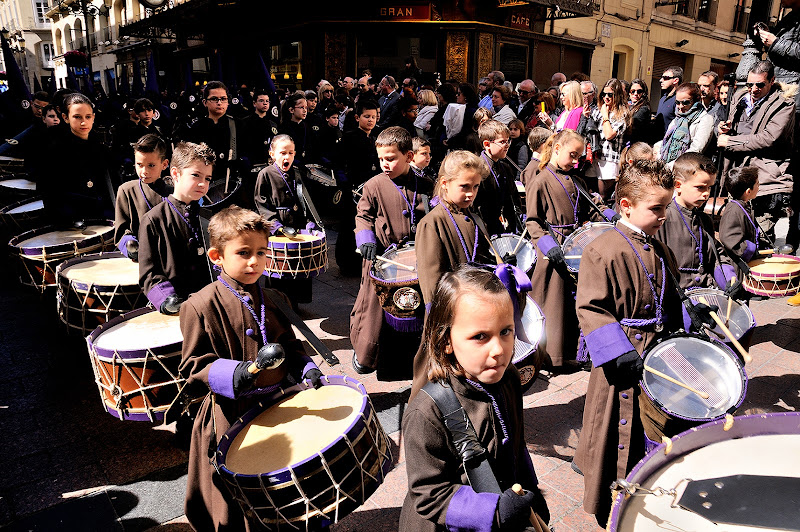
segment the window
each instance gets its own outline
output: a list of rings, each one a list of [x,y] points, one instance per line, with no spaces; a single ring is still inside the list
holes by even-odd
[[[37,24],[47,24],[49,21],[46,16],[46,12],[48,11],[47,2],[43,1],[34,2],[35,11],[35,15]]]
[[[42,43],[42,62],[43,66],[48,67],[53,60],[55,54],[54,52],[54,48],[53,44],[49,43]]]

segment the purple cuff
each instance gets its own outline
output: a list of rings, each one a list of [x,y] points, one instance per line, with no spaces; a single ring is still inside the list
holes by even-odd
[[[549,251],[554,248],[558,247],[558,243],[549,235],[544,235],[537,240],[536,244],[542,254],[546,256]]]
[[[745,262],[749,262],[756,252],[757,251],[757,247],[755,243],[747,240],[745,240],[745,249],[741,256]]]
[[[319,228],[315,222],[308,222],[306,225],[306,230],[309,231],[315,230],[319,229]]]
[[[727,264],[723,264],[714,268],[714,279],[719,288],[726,289],[728,280],[733,278],[736,274],[733,266]]]
[[[592,331],[584,337],[594,366],[598,367],[603,364],[617,358],[623,354],[635,349],[627,336],[618,322],[610,323]]]
[[[233,387],[233,375],[235,370],[239,363],[239,361],[227,359],[219,359],[212,363],[209,370],[208,379],[209,386],[212,392],[231,399],[235,399]]]
[[[376,234],[372,230],[364,229],[355,234],[356,242],[356,247],[360,247],[362,245],[366,243],[372,243],[377,244]]]
[[[120,240],[117,247],[126,258],[130,258],[128,256],[127,243],[131,241],[137,241],[136,237],[131,234],[125,234]]]
[[[272,226],[270,234],[273,235],[276,233],[279,228],[283,227],[283,224],[277,219],[269,221],[272,223]]]
[[[172,284],[168,280],[154,285],[147,294],[148,300],[154,305],[157,310],[160,310],[162,305],[166,298],[172,295],[176,295],[176,292]]]
[[[603,213],[607,220],[612,221],[612,222],[617,218],[619,217],[619,214],[614,210],[610,208],[606,208],[603,212]]]
[[[301,378],[303,378],[309,370],[314,369],[319,369],[317,365],[313,362],[313,360],[308,357],[304,357],[308,359],[302,370],[301,374]]]
[[[470,486],[462,485],[452,497],[448,506],[445,519],[445,525],[450,532],[491,532],[495,518],[495,514],[500,494],[492,493],[476,493]]]

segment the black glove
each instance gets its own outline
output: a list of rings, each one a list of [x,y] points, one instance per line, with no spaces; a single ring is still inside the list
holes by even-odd
[[[517,266],[517,255],[513,253],[509,252],[502,256],[502,261],[506,264]]]
[[[126,242],[126,249],[128,258],[134,262],[138,262],[138,258],[139,244],[137,240],[131,239]]]
[[[285,226],[280,226],[276,231],[276,233],[278,233],[289,238],[292,238],[296,236],[297,232],[297,230],[293,228]]]
[[[159,310],[162,314],[169,315],[177,315],[180,311],[180,307],[185,300],[179,296],[173,294],[167,297],[162,303]]]
[[[501,531],[518,531],[523,529],[530,523],[531,505],[535,498],[535,492],[526,491],[521,495],[516,494],[510,487],[502,493],[498,501],[497,512]]]
[[[700,303],[693,304],[689,299],[685,304],[685,305],[693,326],[698,331],[702,331],[705,324],[712,328],[716,327],[716,324],[709,312],[716,312],[719,308],[715,305],[711,305],[711,306]]]
[[[311,383],[315,389],[319,389],[322,385],[321,379],[323,375],[321,371],[317,368],[311,368],[302,376],[303,380],[307,379],[311,381]]]
[[[370,261],[375,261],[377,253],[377,248],[376,243],[368,242],[363,244],[359,247],[359,251],[363,259]]]
[[[233,375],[233,387],[234,397],[237,398],[243,393],[251,389],[258,375],[258,372],[252,373],[248,370],[252,362],[248,361],[242,361],[235,367]]]
[[[742,287],[742,281],[737,278],[736,282],[730,284],[724,291],[726,296],[733,299],[734,297]]]
[[[552,266],[557,266],[563,264],[565,259],[563,251],[559,246],[555,246],[549,250],[546,255],[548,259],[554,265]]]
[[[641,379],[644,365],[642,359],[636,350],[630,350],[614,360],[615,369],[614,374],[614,384],[622,388],[626,388],[631,387]]]
[[[275,343],[268,343],[259,349],[256,360],[256,364],[259,370],[268,369],[273,369],[277,367],[285,360],[286,356],[284,349],[281,344]]]

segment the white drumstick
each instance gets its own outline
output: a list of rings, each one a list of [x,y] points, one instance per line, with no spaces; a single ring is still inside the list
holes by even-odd
[[[709,311],[710,315],[725,334],[741,355],[746,364],[752,362],[752,358],[743,347],[739,341],[738,341],[715,311]],[[702,296],[698,298],[699,302],[705,305],[708,305],[707,300]]]
[[[647,365],[644,365],[644,369],[649,372],[666,380],[695,393],[704,399],[708,399],[710,394],[696,389],[676,379],[653,368]]]
[[[526,224],[523,232],[517,244],[512,253],[512,254],[516,255],[517,252],[522,245],[525,240],[525,237],[528,231],[528,229],[527,224]]]
[[[729,322],[730,316],[733,298],[734,297],[730,296],[728,298],[725,322],[726,326]],[[731,285],[735,284],[736,282],[736,278],[734,275],[731,280]]]
[[[404,269],[408,271],[416,271],[416,268],[412,266],[400,263],[384,257],[377,255],[376,260],[382,261],[400,268]]]
[[[564,258],[566,260],[580,260],[582,257],[582,255],[565,255]]]

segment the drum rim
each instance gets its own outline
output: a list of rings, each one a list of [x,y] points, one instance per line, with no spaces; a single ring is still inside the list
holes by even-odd
[[[30,196],[32,197],[27,197],[9,204],[8,204],[0,209],[0,215],[12,217],[22,213],[10,213],[10,211],[21,206],[29,203],[33,203],[39,201],[43,201],[42,196]],[[44,207],[40,208],[29,211],[22,211],[28,213],[33,213],[43,211]]]
[[[722,295],[728,297],[723,290],[711,287],[693,287],[686,290],[686,295],[691,299],[693,295],[718,295],[716,296]],[[755,317],[748,305],[735,299],[731,299],[737,304],[739,308],[743,309],[749,318],[750,326],[743,332],[742,337],[743,337],[749,332],[757,326]]]
[[[273,392],[262,397],[257,404],[236,420],[224,434],[216,450],[217,464],[220,474],[226,477],[258,479],[262,477],[270,477],[269,485],[290,480],[289,474],[290,469],[294,471],[319,458],[319,454],[324,452],[339,443],[340,437],[319,450],[314,454],[288,466],[272,471],[255,474],[245,474],[232,471],[226,467],[226,458],[231,445],[238,434],[254,419],[263,412],[280,401],[301,392],[314,387],[310,384],[304,381],[287,389],[278,389]],[[366,425],[370,415],[373,410],[365,387],[361,382],[345,375],[323,375],[323,381],[325,386],[346,386],[362,393],[361,415],[356,416],[352,423],[342,431],[342,435],[348,434],[359,425]]]
[[[517,340],[533,347],[526,355],[520,357],[512,356],[512,364],[516,365],[524,361],[538,351],[540,345],[544,336],[546,325],[546,317],[540,306],[536,302],[530,294],[527,294],[526,309],[528,308],[528,305],[533,304],[538,310],[540,317],[541,315],[542,330],[542,334],[535,344],[528,343],[521,339],[515,334],[515,341]]]
[[[402,281],[390,281],[376,277],[373,273],[374,272],[377,262],[376,260],[370,267],[369,272],[369,276],[375,281],[384,285],[389,288],[396,284],[419,281],[418,275],[413,278],[406,279]],[[415,241],[409,241],[400,248],[396,243],[394,243],[387,247],[381,255],[382,256],[391,251],[408,248],[414,249],[416,254]]]
[[[774,254],[763,259],[756,259],[759,260],[763,260],[762,264],[766,264],[766,258],[784,258],[791,259],[791,261],[797,263],[798,267],[798,271],[791,273],[766,273],[756,272],[751,268],[749,276],[752,276],[754,279],[763,280],[767,279],[772,280],[790,280],[800,276],[800,258],[791,255],[781,254]]]
[[[530,249],[532,257],[532,262],[530,267],[526,270],[526,273],[530,273],[532,271],[536,264],[538,256],[536,252],[536,247],[531,240],[527,239],[523,239],[522,236],[514,233],[503,233],[491,236],[490,239],[493,245],[496,239],[504,237],[515,237],[519,239],[522,239],[525,241],[520,248],[525,247],[531,248]]]
[[[311,231],[303,229],[298,231],[299,234],[314,236],[319,238],[311,240],[280,242],[273,240],[272,238],[268,239],[268,249],[282,250],[283,249],[293,249],[291,250],[319,247],[320,249],[324,245],[326,245],[326,235],[324,229],[316,230],[316,235]]]
[[[672,449],[668,455],[664,455],[665,444],[660,443],[640,460],[626,477],[627,481],[632,483],[647,479],[667,464],[675,462],[682,457],[708,445],[728,440],[767,435],[793,435],[800,434],[800,412],[772,412],[774,413],[754,414],[735,417],[733,425],[729,431],[719,430],[726,423],[726,419],[718,419],[687,430],[671,438]],[[628,500],[625,492],[621,491],[616,496],[612,505],[608,530],[616,531]],[[784,422],[780,418],[788,418]]]
[[[118,349],[109,349],[97,346],[95,341],[108,329],[138,316],[158,311],[149,307],[146,307],[130,311],[118,316],[99,326],[90,333],[86,340],[89,348],[90,356],[102,359],[112,359],[116,356],[128,361],[132,361],[141,358],[146,358],[149,353],[156,356],[170,355],[175,357],[176,351],[175,347],[183,342],[175,343],[159,346],[154,346],[143,349],[130,350]],[[182,349],[178,348],[177,355],[180,355]]]
[[[26,178],[18,177],[13,177],[15,178],[3,179],[0,180],[0,187],[11,190],[20,191],[36,191],[36,182]],[[14,187],[5,185],[3,184],[9,181],[25,181],[32,184],[34,186],[30,188],[26,188]]]
[[[76,244],[83,248],[102,243],[108,240],[113,240],[113,233],[107,238],[111,231],[105,231],[81,240],[74,240],[46,247],[39,246],[35,247],[30,246],[24,247],[18,244],[32,237],[64,229],[52,224],[32,229],[15,236],[7,244],[20,255],[31,256],[41,256],[45,250],[50,254],[74,250]],[[101,219],[86,220],[86,226],[97,225],[113,229],[114,224],[113,220]]]
[[[648,355],[657,348],[660,344],[668,342],[677,338],[689,338],[709,343],[721,349],[727,353],[737,368],[743,381],[741,393],[735,404],[729,407],[728,410],[734,409],[734,411],[740,407],[746,397],[748,378],[744,365],[736,354],[724,343],[713,338],[690,333],[674,333],[659,340],[654,344],[650,345],[644,353],[642,358],[645,362]],[[702,422],[724,418],[725,413],[713,418],[694,418],[685,416],[674,412],[665,406],[657,399],[652,395],[643,377],[639,383],[642,390],[653,403],[657,407],[672,416],[678,419],[695,422]]]
[[[603,226],[607,227],[606,231],[613,230],[616,226],[616,224],[611,222],[599,222],[587,222],[576,229],[565,238],[563,243],[560,247],[565,252],[567,244],[574,240],[575,236],[595,226]],[[574,268],[565,261],[565,264],[569,272],[574,273],[579,273],[579,269]],[[600,234],[606,233],[604,232]]]
[[[98,292],[102,292],[106,290],[115,290],[120,287],[139,286],[138,282],[135,284],[126,284],[106,285],[95,283],[88,283],[84,281],[79,281],[62,276],[62,271],[70,267],[90,260],[124,258],[130,260],[118,251],[111,251],[107,252],[93,253],[70,258],[59,264],[56,268],[56,276],[58,281],[63,280],[65,285],[69,286],[77,290],[85,292],[91,289]]]

